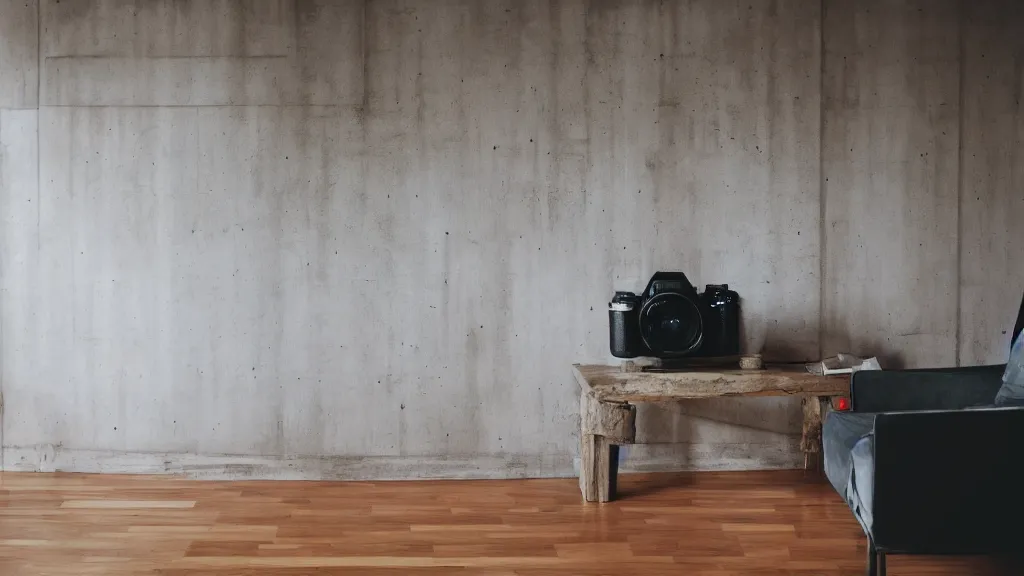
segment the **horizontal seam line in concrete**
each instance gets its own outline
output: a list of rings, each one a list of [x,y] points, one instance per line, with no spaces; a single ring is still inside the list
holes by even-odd
[[[262,59],[287,59],[292,57],[288,54],[247,55],[239,54],[228,54],[226,55],[182,55],[178,56],[172,55],[147,55],[143,56],[123,55],[64,55],[44,56],[43,61],[54,60],[128,60],[135,62],[150,60],[201,60],[224,59],[241,59],[245,60]]]
[[[309,104],[45,104],[38,106],[39,109],[90,108],[114,108],[118,109],[149,108],[181,108],[185,109],[200,108],[342,108],[356,110],[362,109],[359,105],[343,104],[321,104],[311,103]],[[38,107],[28,107],[20,110],[34,110]],[[20,108],[12,108],[12,110]]]

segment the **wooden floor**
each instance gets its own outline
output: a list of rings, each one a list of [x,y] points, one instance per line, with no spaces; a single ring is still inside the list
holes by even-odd
[[[583,505],[575,480],[330,483],[274,482],[202,482],[168,478],[78,475],[0,474],[0,575],[68,574],[259,575],[337,574],[382,575],[458,574],[471,575],[700,575],[863,574],[865,553],[862,533],[842,501],[820,478],[797,472],[759,472],[622,476],[619,502]],[[1007,574],[985,559],[892,557],[890,575]]]

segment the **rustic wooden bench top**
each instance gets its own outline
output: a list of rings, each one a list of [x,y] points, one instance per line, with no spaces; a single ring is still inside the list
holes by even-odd
[[[762,370],[725,370],[710,368],[696,368],[683,371],[652,371],[624,372],[617,366],[575,364],[573,370],[576,380],[583,392],[591,394],[596,400],[606,402],[651,402],[734,396],[808,396],[823,397],[844,395],[849,393],[849,375],[825,376],[810,374],[801,367],[772,367]]]

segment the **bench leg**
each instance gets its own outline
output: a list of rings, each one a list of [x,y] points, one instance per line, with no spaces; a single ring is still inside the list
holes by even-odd
[[[581,457],[580,486],[585,502],[608,502],[614,499],[617,485],[618,458],[619,446],[614,444],[605,436],[590,434],[582,434]]]
[[[801,449],[804,454],[804,470],[810,470],[812,466],[816,469],[820,466],[822,454],[822,427],[824,419],[830,405],[830,399],[826,397],[808,397],[803,400],[803,421],[801,444]]]
[[[635,429],[636,407],[625,403],[615,402],[602,402],[583,391],[580,403],[581,426],[580,435],[581,442],[580,485],[582,495],[587,502],[607,502],[615,499],[618,465],[619,445],[632,443],[635,438]]]

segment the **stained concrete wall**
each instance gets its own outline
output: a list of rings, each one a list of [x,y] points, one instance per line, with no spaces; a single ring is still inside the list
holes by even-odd
[[[824,335],[826,348],[879,354],[885,366],[950,366],[956,363],[958,256],[958,179],[960,92],[959,2],[955,0],[890,0],[863,2],[853,0],[827,3],[824,22],[825,59],[823,83],[824,115],[822,146],[824,182],[822,188],[825,229]]]
[[[868,351],[908,365],[997,360],[1003,343],[1001,309],[1024,282],[1011,259],[1022,198],[1013,183],[1018,130],[960,138],[962,124],[1016,113],[1011,73],[1021,52],[993,44],[990,57],[962,49],[969,35],[1006,22],[979,7],[966,25],[960,4],[789,0],[769,2],[415,1],[293,0],[4,2],[0,9],[0,289],[0,388],[3,394],[3,465],[9,469],[176,471],[212,476],[375,478],[431,475],[495,477],[572,474],[576,449],[577,403],[569,363],[609,361],[605,308],[613,289],[638,289],[657,269],[682,269],[699,283],[728,282],[743,294],[745,347],[777,359],[802,360],[839,350]],[[652,445],[630,449],[626,466],[634,469],[786,467],[798,464],[799,407],[789,400],[719,400],[643,410],[638,434]],[[977,88],[965,89],[972,62],[981,59]],[[997,196],[968,203],[970,184]],[[1001,95],[1003,108],[984,105],[991,91]],[[959,168],[969,149],[982,159]]]
[[[1016,1],[965,2],[962,63],[962,155],[959,240],[960,265],[960,304],[959,359],[964,365],[1005,362],[1013,322],[1005,312],[1018,306],[1024,281],[1024,266],[1021,261],[1024,250],[1024,111],[1021,98],[1024,93],[1024,40],[1020,33],[1024,20],[1024,8]]]
[[[966,365],[1005,362],[1014,318],[1024,284],[1021,248],[1024,244],[1020,106],[1024,45],[1018,37],[1024,18],[1021,4],[1009,1],[960,2],[952,0],[874,0],[869,2],[833,1],[825,2],[822,137],[824,229],[823,342],[825,350],[854,350],[882,356],[885,365],[899,367]]]

